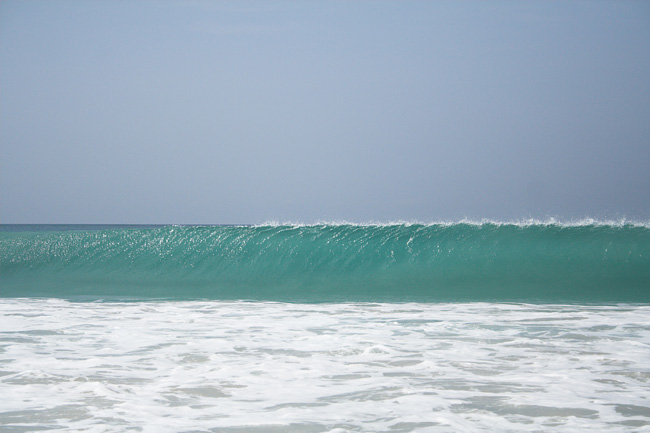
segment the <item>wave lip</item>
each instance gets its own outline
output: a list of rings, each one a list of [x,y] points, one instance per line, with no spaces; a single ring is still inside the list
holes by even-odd
[[[341,223],[295,224],[269,224],[253,226],[173,226],[110,228],[99,230],[0,232],[0,297],[41,296],[68,298],[76,296],[104,298],[108,297],[184,299],[243,299],[300,302],[382,301],[395,302],[486,301],[550,302],[650,302],[650,228],[625,221],[611,222],[590,220],[562,223],[553,220],[506,223],[484,220],[479,222],[360,224]]]
[[[540,226],[579,227],[585,226],[606,227],[639,227],[650,228],[650,221],[623,218],[613,219],[582,218],[569,220],[551,217],[546,219],[530,218],[511,220],[502,220],[485,218],[479,219],[464,218],[459,220],[442,220],[426,221],[414,220],[374,221],[358,222],[343,220],[336,220],[332,221],[320,220],[313,222],[302,222],[269,220],[256,224],[241,226],[266,227],[276,227],[280,226],[305,227],[344,226],[376,227],[397,226],[447,226],[462,225],[481,226],[485,225],[498,226],[515,226],[519,227]]]

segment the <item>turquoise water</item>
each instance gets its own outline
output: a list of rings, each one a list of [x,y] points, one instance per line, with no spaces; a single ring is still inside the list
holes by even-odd
[[[479,223],[359,225],[348,224],[232,226],[0,226],[0,431],[102,432],[115,433],[131,429],[146,432],[350,433],[363,431],[412,433],[485,432],[650,431],[650,402],[647,391],[650,372],[650,224],[584,222],[575,224],[542,223],[522,224]]]
[[[357,225],[353,224],[224,226],[0,226],[0,297],[49,297],[77,300],[139,300],[156,299],[189,300],[193,299],[304,302],[463,302],[468,301],[566,303],[650,302],[650,227],[642,224],[613,224],[589,222],[575,225],[552,223],[512,224],[486,223]]]

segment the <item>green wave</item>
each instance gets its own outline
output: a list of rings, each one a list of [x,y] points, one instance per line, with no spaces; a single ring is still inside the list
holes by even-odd
[[[607,303],[612,302],[650,303],[650,228],[643,225],[590,223],[581,225],[535,224],[421,224],[358,225],[350,224],[186,227],[128,228],[93,230],[0,232],[0,297],[53,297],[71,299],[231,299],[300,302],[401,302],[484,301]]]

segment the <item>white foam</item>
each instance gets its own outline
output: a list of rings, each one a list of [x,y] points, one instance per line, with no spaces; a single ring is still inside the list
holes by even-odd
[[[294,431],[298,432],[391,431],[444,432],[455,431],[650,431],[650,403],[646,389],[650,378],[650,306],[543,306],[512,304],[335,304],[309,305],[273,303],[235,302],[70,303],[64,301],[0,299],[0,426],[27,429],[49,428],[53,431],[116,432],[139,427],[145,432],[220,431],[237,428],[255,432]]]
[[[252,227],[290,227],[294,228],[305,227],[342,226],[375,227],[408,226],[443,226],[447,227],[457,225],[486,226],[484,225],[525,227],[538,226],[581,227],[587,226],[608,227],[639,227],[650,228],[650,220],[643,220],[623,218],[613,219],[598,219],[589,217],[574,219],[565,219],[553,217],[546,218],[527,218],[508,220],[503,220],[484,218],[480,219],[464,218],[456,220],[402,220],[357,222],[345,220],[318,220],[314,222],[284,221],[271,220],[252,225]]]

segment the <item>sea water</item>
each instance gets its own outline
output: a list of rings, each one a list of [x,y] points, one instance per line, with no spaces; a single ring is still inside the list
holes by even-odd
[[[552,223],[510,224],[278,225],[219,227],[49,227],[1,226],[0,240],[0,431],[47,431],[110,432],[447,432],[650,431],[650,230],[647,225],[586,222],[572,225]]]

